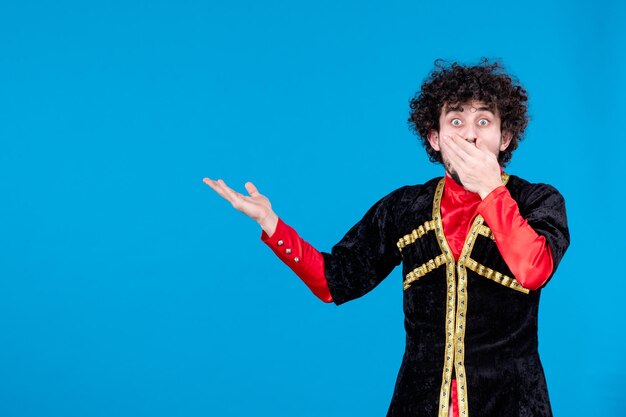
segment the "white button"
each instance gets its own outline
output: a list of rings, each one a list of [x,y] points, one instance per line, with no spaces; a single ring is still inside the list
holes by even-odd
[[[300,260],[299,257],[295,257],[294,260],[297,264]]]
[[[289,248],[288,248],[284,251],[288,254],[291,254],[292,250]]]
[[[284,244],[283,240],[278,240],[277,244],[279,245],[277,246],[282,246]]]

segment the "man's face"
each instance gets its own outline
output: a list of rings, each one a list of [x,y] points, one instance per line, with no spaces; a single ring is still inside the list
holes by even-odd
[[[427,137],[434,150],[442,152],[442,158],[446,169],[453,177],[457,177],[454,169],[451,165],[445,151],[441,149],[439,140],[443,135],[460,137],[473,144],[479,149],[494,154],[497,158],[500,152],[505,150],[510,145],[511,137],[510,132],[501,132],[501,120],[497,111],[490,110],[486,104],[480,101],[472,101],[452,106],[444,104],[439,119],[439,132],[432,130]]]

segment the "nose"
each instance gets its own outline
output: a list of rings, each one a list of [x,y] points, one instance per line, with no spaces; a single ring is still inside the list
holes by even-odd
[[[464,133],[464,137],[468,142],[475,143],[477,139],[477,134],[476,129],[473,125],[469,125],[465,131]]]

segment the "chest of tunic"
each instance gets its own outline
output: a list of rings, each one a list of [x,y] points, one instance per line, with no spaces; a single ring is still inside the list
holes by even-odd
[[[539,292],[531,293],[517,282],[501,257],[489,228],[479,214],[474,218],[456,259],[444,233],[441,212],[444,179],[435,188],[431,213],[422,213],[423,218],[417,220],[418,226],[397,240],[397,245],[402,254],[405,324],[407,343],[403,365],[408,373],[417,373],[414,380],[426,381],[432,395],[439,399],[438,415],[447,416],[452,377],[457,379],[460,416],[468,414],[468,378],[498,366],[510,365],[512,357],[537,355],[537,315]]]

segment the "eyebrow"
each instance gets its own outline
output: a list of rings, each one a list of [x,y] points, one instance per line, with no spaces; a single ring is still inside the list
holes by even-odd
[[[453,107],[446,107],[445,115],[446,113],[446,115],[452,112],[463,112],[463,107],[459,106],[455,106]],[[478,108],[477,107],[476,111],[487,111],[493,114],[494,114],[492,110],[488,107],[487,106],[483,106]]]

